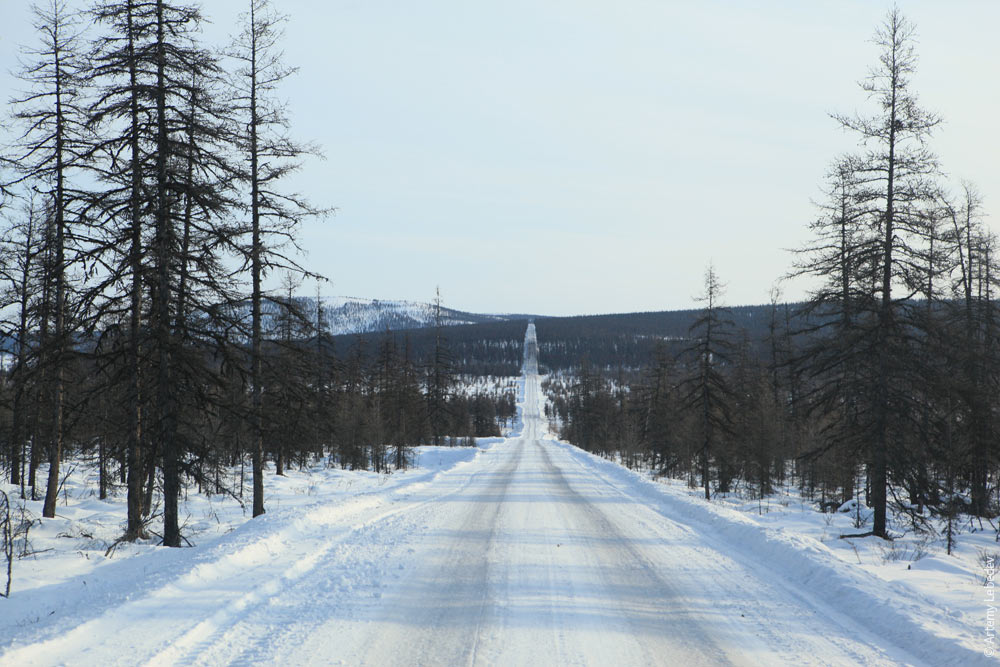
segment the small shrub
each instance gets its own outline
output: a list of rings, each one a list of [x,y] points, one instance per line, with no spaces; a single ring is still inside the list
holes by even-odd
[[[904,561],[915,562],[926,556],[929,551],[929,536],[926,536],[915,542],[904,542],[896,540],[878,544],[883,564],[891,562],[900,562]]]
[[[977,548],[977,562],[979,563],[982,579],[982,585],[987,586],[995,577],[1000,567],[1000,551],[983,549]]]

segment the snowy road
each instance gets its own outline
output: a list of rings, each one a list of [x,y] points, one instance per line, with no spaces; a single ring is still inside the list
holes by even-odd
[[[810,595],[786,583],[765,563],[750,562],[722,536],[700,533],[646,501],[641,488],[601,474],[591,459],[547,437],[533,359],[526,362],[522,433],[425,482],[363,495],[335,506],[319,503],[294,517],[268,513],[266,520],[192,556],[190,549],[110,564],[93,578],[89,598],[76,597],[49,622],[27,618],[23,633],[0,656],[2,664],[218,664],[479,665],[920,664],[886,636],[875,636],[822,602],[822,581]],[[113,582],[135,581],[126,594]],[[39,617],[47,606],[35,599]]]

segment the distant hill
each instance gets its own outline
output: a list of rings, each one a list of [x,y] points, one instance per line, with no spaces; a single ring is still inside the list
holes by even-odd
[[[341,296],[322,296],[320,300],[324,333],[334,336],[352,334],[379,333],[388,330],[395,331],[417,329],[435,326],[435,307],[433,303]],[[448,326],[489,323],[524,319],[524,315],[485,314],[465,312],[441,306],[441,325]],[[304,319],[311,323],[316,323],[316,297],[294,297],[293,302]],[[280,326],[278,316],[282,309],[277,303],[269,302],[265,307],[265,329],[273,331]]]

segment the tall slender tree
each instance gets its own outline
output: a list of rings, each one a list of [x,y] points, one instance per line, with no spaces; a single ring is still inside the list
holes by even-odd
[[[94,217],[100,220],[108,242],[106,247],[113,252],[124,249],[117,257],[107,260],[112,283],[121,280],[127,301],[123,307],[112,306],[112,310],[124,310],[127,314],[126,354],[127,400],[126,455],[127,471],[127,519],[125,535],[130,541],[143,537],[145,460],[147,456],[143,427],[146,398],[143,391],[143,317],[145,280],[144,265],[147,254],[146,235],[148,200],[145,185],[149,179],[151,146],[149,109],[152,102],[148,78],[154,19],[152,2],[136,0],[106,0],[96,4],[91,11],[94,22],[106,30],[94,40],[91,56],[92,74],[100,89],[91,109],[89,124],[100,131],[102,140],[96,144],[94,154],[108,159],[92,160],[91,165],[106,188],[93,200]]]
[[[730,390],[723,366],[732,362],[732,322],[728,311],[721,303],[724,286],[711,263],[705,272],[704,291],[698,299],[703,305],[701,312],[689,329],[690,344],[685,351],[689,369],[680,391],[682,404],[697,416],[699,444],[698,464],[706,500],[711,500],[711,462],[716,462],[721,471],[725,464],[721,452],[717,451],[720,441],[730,430]],[[722,482],[726,481],[723,473]]]
[[[452,357],[443,328],[443,317],[440,290],[437,287],[434,304],[434,319],[435,325],[433,356],[427,373],[426,388],[427,414],[433,444],[439,445],[450,423],[449,396],[453,380]]]
[[[243,181],[248,192],[249,227],[243,251],[251,282],[251,314],[250,359],[253,490],[253,517],[264,513],[263,480],[264,453],[263,394],[262,378],[263,350],[262,308],[265,297],[263,282],[266,273],[276,268],[302,270],[283,247],[294,244],[294,231],[303,218],[321,213],[299,195],[280,191],[282,180],[299,167],[302,156],[316,149],[296,142],[287,136],[289,121],[286,109],[276,98],[281,83],[297,70],[283,65],[279,44],[285,17],[276,13],[269,0],[249,0],[249,9],[242,19],[242,31],[226,53],[238,63],[233,83],[233,109],[245,131],[236,132],[236,140],[245,161]]]
[[[225,218],[230,170],[224,159],[227,120],[214,86],[221,72],[217,58],[197,43],[196,36],[202,17],[197,8],[163,0],[108,0],[95,6],[94,16],[107,29],[94,45],[93,60],[100,93],[93,107],[91,122],[105,138],[93,153],[98,175],[107,187],[93,203],[94,216],[101,218],[104,241],[100,251],[107,274],[95,290],[107,301],[101,311],[112,319],[124,311],[128,319],[128,374],[131,387],[127,434],[129,489],[127,538],[140,537],[142,511],[148,507],[155,459],[163,475],[164,545],[180,546],[177,509],[182,459],[191,438],[185,439],[184,408],[200,410],[194,397],[205,384],[204,349],[223,330],[228,306],[236,301],[234,278],[221,257],[232,248],[234,231]],[[175,388],[182,385],[191,390],[186,399]]]
[[[837,159],[829,173],[825,200],[819,204],[821,214],[809,225],[815,239],[798,253],[793,275],[810,275],[820,279],[800,313],[802,344],[790,358],[790,367],[804,380],[805,392],[804,401],[816,422],[821,425],[818,439],[803,451],[802,458],[811,465],[819,458],[828,456],[838,461],[854,461],[863,446],[863,435],[859,430],[859,401],[866,391],[861,382],[865,366],[871,363],[865,338],[872,322],[875,305],[870,277],[881,247],[871,231],[871,213],[858,202],[859,183],[855,173],[856,160],[850,156]],[[853,465],[848,465],[840,482],[845,501],[851,497],[855,484]]]
[[[0,244],[3,248],[1,270],[4,287],[3,305],[15,307],[16,319],[11,330],[4,332],[15,345],[15,358],[9,377],[12,399],[11,431],[9,436],[10,482],[21,487],[21,498],[25,497],[25,484],[24,467],[27,444],[30,440],[28,430],[28,401],[33,372],[32,364],[37,362],[32,351],[31,326],[36,320],[33,313],[32,296],[38,284],[40,245],[39,241],[43,212],[38,205],[38,197],[29,192],[18,219],[12,219]],[[37,447],[37,442],[32,441],[32,448]]]
[[[25,129],[19,140],[13,160],[21,173],[16,181],[44,191],[51,203],[52,223],[48,252],[51,262],[47,265],[52,294],[52,325],[49,339],[44,342],[45,354],[44,366],[51,385],[49,394],[52,425],[48,456],[49,469],[43,516],[54,517],[64,439],[65,390],[68,336],[67,326],[68,256],[79,193],[72,184],[72,172],[78,169],[86,144],[82,103],[82,68],[78,17],[60,0],[51,0],[45,4],[33,6],[34,26],[40,40],[39,46],[26,51],[27,60],[20,75],[30,90],[14,100],[15,116]]]
[[[875,33],[874,41],[879,49],[878,64],[860,84],[877,109],[870,115],[833,115],[837,123],[857,137],[861,151],[838,163],[834,200],[840,210],[823,229],[836,232],[839,227],[842,240],[838,247],[823,243],[811,252],[810,271],[831,277],[839,295],[821,291],[813,300],[819,318],[841,318],[847,344],[836,348],[866,355],[863,362],[846,366],[836,353],[811,360],[813,374],[822,374],[835,367],[849,372],[839,377],[858,380],[849,394],[857,401],[846,405],[845,421],[856,421],[858,441],[865,444],[869,487],[868,500],[874,511],[872,535],[887,537],[887,506],[889,473],[900,470],[916,405],[913,389],[920,376],[911,333],[919,323],[912,315],[912,296],[923,290],[929,213],[936,191],[937,160],[926,144],[940,119],[921,108],[910,86],[917,60],[914,48],[914,27],[895,7]],[[837,304],[834,314],[827,306]]]
[[[981,195],[972,183],[964,183],[957,203],[943,197],[942,208],[950,230],[946,241],[952,252],[957,273],[952,285],[954,303],[960,304],[952,318],[956,324],[951,329],[962,343],[957,355],[957,363],[948,369],[948,378],[957,395],[957,402],[963,406],[961,426],[954,428],[954,436],[961,444],[962,454],[956,458],[968,472],[972,512],[980,516],[989,515],[988,483],[990,448],[994,438],[990,400],[998,373],[994,344],[989,335],[995,308],[990,297],[992,287],[989,278],[993,273],[988,263],[991,255],[992,239],[983,222]]]

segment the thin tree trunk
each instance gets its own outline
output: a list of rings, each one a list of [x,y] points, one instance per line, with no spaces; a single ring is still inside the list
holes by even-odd
[[[890,338],[894,325],[891,289],[893,270],[894,229],[896,100],[896,86],[893,85],[892,105],[889,113],[890,124],[888,144],[888,165],[882,265],[882,296],[879,317],[880,338],[879,342],[877,392],[877,437],[871,457],[871,469],[870,473],[871,493],[870,504],[874,511],[872,534],[885,538],[887,534],[887,458],[890,445],[889,421],[890,346],[895,343]]]
[[[130,122],[131,180],[130,203],[131,227],[130,232],[129,265],[131,274],[128,363],[130,380],[131,402],[128,409],[127,474],[127,519],[125,537],[131,541],[144,537],[142,520],[145,508],[143,486],[142,416],[141,333],[142,286],[142,236],[141,232],[142,180],[140,161],[139,132],[139,103],[134,41],[135,34],[133,2],[129,0],[127,21],[130,92]]]
[[[157,126],[156,243],[157,287],[155,329],[158,347],[157,398],[159,409],[158,430],[163,472],[164,516],[163,545],[178,548],[181,544],[178,518],[178,507],[180,487],[179,472],[179,457],[172,392],[170,347],[171,343],[170,316],[170,265],[171,253],[170,206],[167,189],[167,154],[169,149],[166,117],[165,38],[163,0],[158,0],[156,6],[157,38],[156,112]]]
[[[54,518],[59,485],[63,442],[63,415],[65,368],[65,266],[65,205],[64,121],[62,103],[62,78],[60,52],[57,46],[54,50],[56,96],[55,157],[56,199],[54,207],[55,223],[55,256],[53,265],[55,286],[54,359],[53,358],[55,377],[52,410],[52,436],[49,452],[49,467],[46,494],[43,506],[43,517]],[[58,45],[58,22],[53,27],[53,44]]]
[[[24,484],[23,465],[25,443],[27,439],[24,432],[23,401],[26,381],[27,361],[28,311],[30,270],[32,262],[32,241],[34,234],[35,212],[32,204],[29,209],[19,288],[19,313],[17,341],[17,363],[14,375],[13,402],[11,484],[21,485],[21,497],[24,498]]]
[[[262,413],[262,336],[261,247],[258,136],[257,83],[257,29],[255,11],[255,4],[251,1],[250,18],[251,49],[250,114],[250,132],[252,243],[251,249],[252,303],[251,379],[252,383],[252,443],[253,505],[252,516],[256,517],[264,514],[263,473],[264,455]]]

